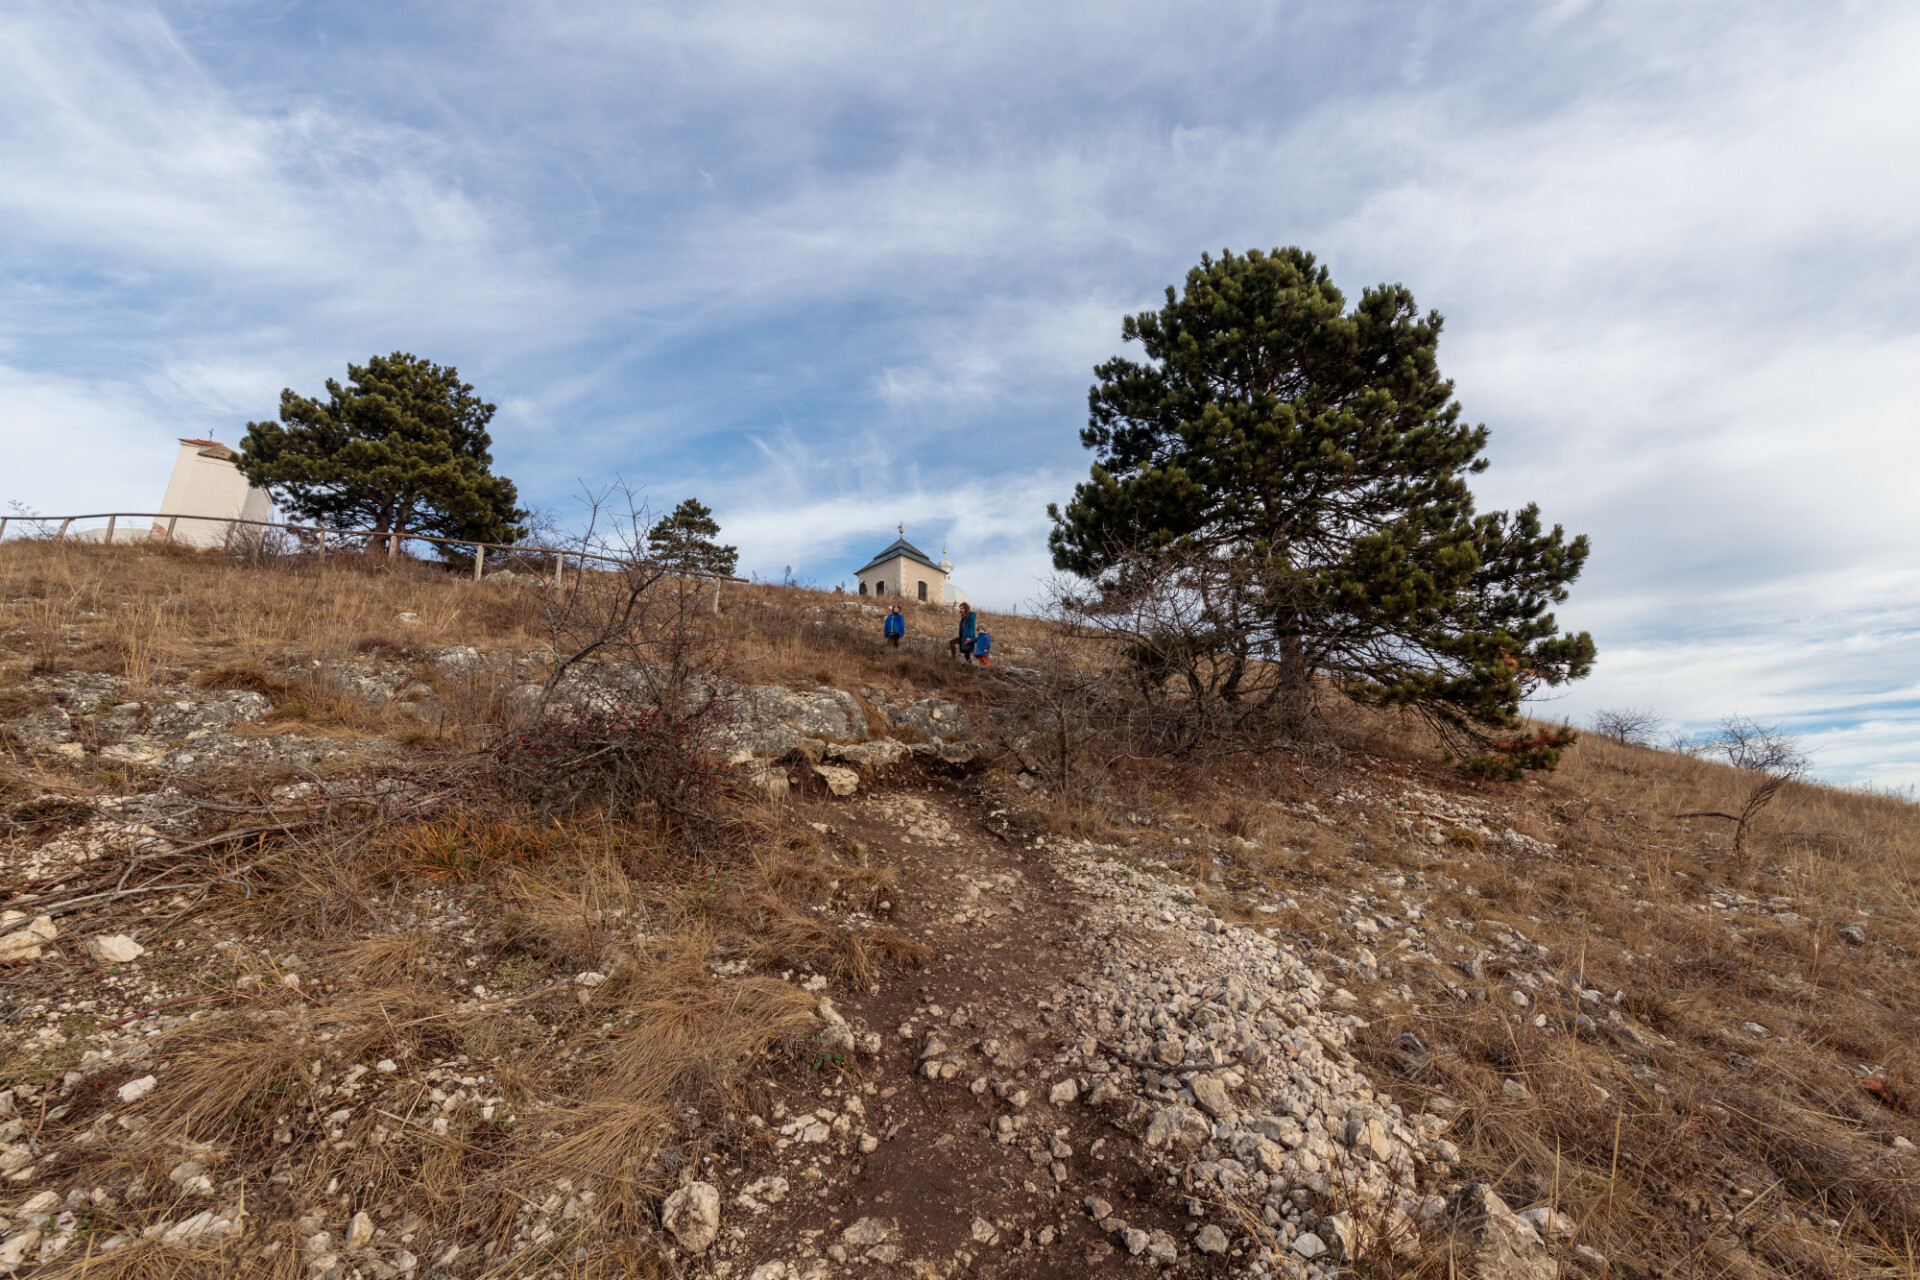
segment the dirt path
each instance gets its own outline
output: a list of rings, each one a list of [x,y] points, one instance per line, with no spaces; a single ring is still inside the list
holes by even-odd
[[[934,783],[814,808],[804,816],[865,844],[874,860],[896,868],[895,920],[933,950],[925,970],[835,1003],[852,1025],[879,1033],[880,1053],[858,1057],[858,1082],[797,1099],[771,1122],[778,1149],[771,1167],[755,1171],[761,1191],[728,1206],[728,1218],[744,1231],[727,1245],[713,1272],[748,1280],[808,1280],[841,1275],[1081,1277],[1124,1262],[1082,1205],[1091,1187],[1143,1225],[1171,1216],[1148,1200],[1156,1183],[1130,1156],[1134,1141],[1059,1088],[1074,1078],[1063,1048],[1082,1038],[1060,1015],[1052,998],[1086,967],[1084,901],[1026,841],[991,835],[980,800],[955,783]]]

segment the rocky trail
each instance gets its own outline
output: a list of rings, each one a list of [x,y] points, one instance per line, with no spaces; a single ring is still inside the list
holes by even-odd
[[[823,1046],[846,1056],[790,1078],[768,1121],[773,1157],[712,1174],[719,1235],[709,1259],[713,1274],[752,1280],[816,1280],[843,1275],[1076,1277],[1150,1267],[1197,1275],[1328,1275],[1369,1245],[1414,1244],[1419,1218],[1435,1221],[1448,1206],[1413,1193],[1414,1151],[1439,1138],[1441,1116],[1410,1116],[1370,1089],[1341,1048],[1357,1018],[1320,1011],[1323,981],[1295,956],[1253,930],[1221,921],[1186,888],[1131,866],[1122,851],[1024,834],[958,783],[940,782],[812,805],[815,828],[898,870],[891,917],[932,949],[924,971],[823,1005]],[[1506,1213],[1523,1245],[1534,1229]]]

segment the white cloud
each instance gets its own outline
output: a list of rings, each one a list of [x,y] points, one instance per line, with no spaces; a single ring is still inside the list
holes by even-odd
[[[1076,442],[1091,365],[1117,349],[1120,314],[1155,304],[1203,250],[1300,243],[1319,252],[1344,288],[1397,279],[1450,318],[1442,355],[1470,417],[1494,428],[1486,503],[1536,501],[1596,547],[1563,620],[1596,630],[1601,668],[1554,710],[1646,701],[1689,723],[1747,711],[1803,726],[1833,777],[1920,778],[1920,716],[1904,693],[1920,663],[1914,618],[1920,323],[1920,100],[1920,20],[1907,5],[1754,3],[1733,12],[1636,3],[1201,6],[721,4],[402,6],[377,42],[321,13],[297,31],[245,7],[27,4],[0,28],[0,432],[14,461],[5,497],[137,504],[162,483],[174,433],[232,428],[374,351],[402,347],[451,361],[500,404],[495,457],[542,504],[618,473],[712,502],[754,568],[835,581],[898,521],[951,535],[963,582],[997,604],[1026,598],[1046,568],[1044,503],[1064,497],[1087,463]]]

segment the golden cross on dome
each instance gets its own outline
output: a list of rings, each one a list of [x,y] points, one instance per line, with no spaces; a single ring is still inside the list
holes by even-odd
[[[904,539],[904,523],[896,525],[900,536]]]

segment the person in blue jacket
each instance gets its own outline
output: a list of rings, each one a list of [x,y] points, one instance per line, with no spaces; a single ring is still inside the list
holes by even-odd
[[[962,613],[957,634],[949,643],[950,655],[962,661],[969,661],[973,655],[977,628],[977,617],[970,604],[963,602],[961,606]]]
[[[974,645],[974,657],[978,664],[983,666],[990,665],[990,653],[992,638],[990,631],[981,627],[976,633]]]
[[[898,648],[905,633],[905,619],[897,603],[891,609],[884,622],[883,634],[891,647]]]

